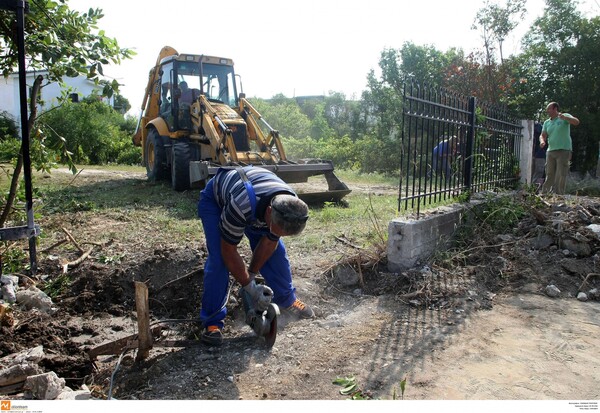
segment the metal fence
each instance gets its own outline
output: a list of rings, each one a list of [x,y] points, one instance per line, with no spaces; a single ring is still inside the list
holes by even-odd
[[[418,216],[422,206],[436,204],[462,195],[468,200],[471,193],[514,187],[519,181],[519,161],[522,132],[521,122],[504,107],[478,102],[475,97],[468,97],[443,88],[421,85],[413,80],[404,84],[400,165],[399,210],[415,210]]]

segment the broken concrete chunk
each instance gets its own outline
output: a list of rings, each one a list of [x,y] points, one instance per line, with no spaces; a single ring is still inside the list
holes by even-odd
[[[550,297],[557,297],[560,295],[561,291],[554,285],[548,285],[545,290],[546,294]]]
[[[535,239],[533,239],[533,248],[539,250],[547,248],[554,244],[554,240],[552,236],[544,232],[538,228],[538,233]]]
[[[596,288],[595,288],[588,291],[588,297],[593,300],[597,300],[600,299],[600,291]]]
[[[12,285],[16,287],[18,286],[19,279],[17,276],[11,275],[10,274],[6,275],[2,274],[4,275],[0,275],[0,284],[3,285]]]
[[[21,290],[17,292],[17,303],[25,309],[27,310],[34,309],[34,308],[48,314],[54,314],[57,310],[53,305],[53,303],[49,296],[47,296],[44,292],[33,286],[25,290]]]
[[[588,301],[588,297],[586,293],[582,292],[579,292],[577,295],[577,299],[580,301],[584,302]]]
[[[592,224],[587,226],[588,230],[589,229],[595,234],[598,239],[600,239],[600,225],[596,224]]]
[[[348,286],[346,287],[352,286],[358,284],[360,280],[360,276],[358,272],[354,270],[351,266],[344,265],[340,265],[334,268],[334,273],[338,282],[343,286]]]
[[[68,387],[65,387],[61,393],[56,397],[56,400],[88,400],[92,399],[92,395],[89,389],[85,388],[81,390],[77,390],[75,391]]]
[[[561,247],[566,249],[574,253],[578,256],[584,257],[586,256],[590,256],[592,252],[591,246],[586,242],[580,242],[575,239],[570,238],[566,238],[562,240]]]
[[[50,372],[27,377],[24,388],[26,396],[39,400],[55,400],[59,394],[61,394],[65,386],[65,380],[57,376],[55,372]]]
[[[38,374],[42,372],[41,368],[36,364],[22,363],[24,364],[19,364],[13,365],[7,368],[0,370],[0,387],[8,386],[23,382],[27,379],[28,376],[34,375]]]
[[[6,302],[10,304],[14,304],[16,301],[16,287],[12,284],[3,284],[0,288],[0,299],[2,299]]]
[[[35,347],[12,354],[6,356],[0,359],[0,368],[6,368],[15,365],[27,363],[36,364],[43,359],[44,353],[43,346],[40,345]]]

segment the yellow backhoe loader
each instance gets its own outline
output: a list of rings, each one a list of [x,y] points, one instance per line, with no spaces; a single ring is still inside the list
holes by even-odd
[[[327,191],[298,193],[307,202],[317,202],[338,201],[352,191],[334,175],[332,162],[321,160],[292,161],[287,159],[278,131],[272,128],[246,98],[242,90],[238,95],[238,84],[232,59],[202,55],[180,54],[174,49],[166,45],[160,52],[155,65],[150,71],[141,113],[133,140],[134,144],[142,147],[144,165],[150,180],[170,179],[173,189],[179,191],[203,187],[207,180],[222,166],[235,166],[256,165],[273,171],[287,183],[307,182],[309,177],[324,174],[328,187]]]

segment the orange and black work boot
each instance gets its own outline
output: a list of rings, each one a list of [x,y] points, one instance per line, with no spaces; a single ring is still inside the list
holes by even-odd
[[[223,341],[223,335],[220,328],[217,326],[212,325],[207,327],[203,332],[201,336],[201,341],[206,344],[213,346],[220,346]]]
[[[286,312],[291,316],[297,319],[307,319],[314,318],[315,315],[313,310],[306,304],[297,298],[292,305],[285,309],[285,313]]]

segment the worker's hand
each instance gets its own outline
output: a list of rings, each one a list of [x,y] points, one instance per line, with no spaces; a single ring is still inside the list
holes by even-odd
[[[249,284],[243,287],[245,291],[249,294],[252,299],[254,308],[259,311],[266,311],[272,299],[273,295],[272,289],[267,286],[263,285],[257,285],[253,277]]]
[[[546,141],[544,140],[540,140],[540,147],[543,148],[546,146]]]

